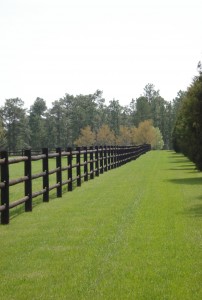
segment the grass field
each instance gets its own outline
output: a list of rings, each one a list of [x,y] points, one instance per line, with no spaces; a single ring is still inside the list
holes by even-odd
[[[9,175],[10,179],[15,179],[24,176],[24,162],[20,163],[14,164],[9,165]],[[24,183],[21,183],[10,187],[10,202],[14,202],[13,201],[21,198],[24,197]],[[32,164],[32,174],[37,174],[42,172],[43,171],[42,166],[42,160],[37,160],[39,161],[33,161]],[[33,187],[33,192],[43,189],[43,184],[42,177],[35,179],[32,181]],[[53,159],[49,159],[49,170],[55,169],[56,167],[56,158],[51,158]],[[53,175],[49,175],[49,184],[51,185],[56,183],[56,174],[51,174]],[[62,158],[62,166],[67,166],[67,158]],[[63,177],[63,181],[67,179],[67,171],[63,171],[62,173]],[[76,168],[74,168],[73,171],[73,175],[76,176]],[[76,163],[75,159],[73,163]],[[56,194],[56,192],[53,193]]]
[[[59,299],[138,299],[156,300],[161,299],[198,300],[202,298],[202,174],[196,171],[193,164],[181,155],[168,151],[151,151],[137,160],[102,175],[94,180],[88,182],[71,192],[64,194],[63,198],[53,199],[48,203],[42,203],[34,208],[33,213],[23,213],[12,219],[10,225],[0,226],[1,253],[0,266],[0,278],[1,282],[0,295],[0,300]]]

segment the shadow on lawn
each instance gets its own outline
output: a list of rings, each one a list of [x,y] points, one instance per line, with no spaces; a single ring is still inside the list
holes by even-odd
[[[62,198],[58,198],[56,194],[56,191],[52,190],[49,195],[49,202],[43,202],[43,197],[41,196],[39,196],[33,199],[32,206],[32,210],[33,212],[34,208],[38,206],[43,203],[47,203],[47,204],[52,201],[56,201]],[[11,220],[15,218],[21,214],[25,213],[25,204],[21,204],[9,210],[9,220]],[[63,196],[67,193],[68,193],[67,187],[64,186],[62,190],[62,196]],[[74,181],[73,186],[73,191],[76,187],[76,184]],[[0,215],[0,225],[1,223],[1,213]],[[29,213],[31,212],[26,212]]]
[[[202,204],[198,204],[196,205],[195,205],[183,211],[182,214],[192,217],[202,217]]]
[[[192,178],[184,178],[174,179],[170,179],[167,181],[177,184],[193,185],[201,185],[202,187],[202,178],[196,178],[190,177]]]
[[[51,201],[58,199],[55,192],[53,191],[54,192],[50,193],[49,198],[49,202],[43,202],[43,198],[40,196],[33,199],[32,206],[32,210],[33,212],[34,208],[43,203],[47,203],[47,204]],[[11,220],[23,213],[25,213],[25,205],[23,204],[20,205],[15,207],[11,209],[10,210],[10,220]],[[26,213],[31,213],[29,212],[28,212]]]
[[[175,160],[171,159],[170,158],[169,163],[171,163],[171,168],[168,170],[196,170],[196,168],[194,164],[190,161],[184,157],[183,157],[179,159],[173,159]]]
[[[176,164],[180,163],[179,164],[185,163],[187,167],[188,166],[192,166],[193,168],[193,164],[188,158],[181,154],[173,152],[169,157],[170,161],[168,162]]]
[[[193,165],[189,167],[187,166],[183,166],[175,168],[171,168],[167,170],[176,171],[183,171],[181,170],[186,171],[191,171],[188,173],[194,173],[196,170]]]
[[[25,213],[25,205],[23,204],[20,205],[15,207],[10,210],[10,220],[14,219],[14,218],[23,213]],[[43,203],[42,197],[38,197],[35,199],[33,199],[32,209],[33,209],[40,204]],[[29,211],[28,213],[30,213]],[[51,197],[50,198],[51,200]]]
[[[176,163],[183,164],[181,163],[192,164],[193,165],[189,160],[184,157],[180,158],[177,158],[173,159],[173,157],[170,157],[174,160],[171,160],[168,162],[173,163],[178,164]]]

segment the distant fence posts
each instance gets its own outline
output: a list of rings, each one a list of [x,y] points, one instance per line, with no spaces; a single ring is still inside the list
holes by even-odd
[[[84,157],[83,161],[84,165],[84,181],[88,181],[88,162],[87,164],[88,158],[87,147],[84,147]]]
[[[67,155],[68,165],[68,191],[72,191],[72,149],[73,148],[69,147],[67,149],[68,157]]]
[[[91,145],[90,150],[90,179],[94,179],[94,151],[93,153],[94,149]]]
[[[28,200],[25,203],[25,212],[32,211],[32,172],[31,155],[31,150],[26,150],[25,149],[24,154],[27,158],[24,165],[24,175],[27,176],[27,180],[25,182],[25,196],[28,196]]]
[[[57,197],[62,197],[62,169],[61,154],[61,148],[59,147],[57,149],[56,147],[56,152],[58,155],[56,158],[56,162],[57,174],[56,172],[58,186],[57,189]]]
[[[98,146],[95,146],[95,165],[96,173],[95,173],[98,178],[99,175],[99,150]]]
[[[49,200],[49,171],[48,154],[48,148],[44,148],[43,147],[42,152],[44,155],[43,160],[42,158],[43,164],[43,173],[44,171],[43,180],[43,188],[45,191],[43,194],[43,202],[48,202]]]
[[[33,198],[43,194],[43,202],[49,202],[49,192],[54,189],[56,189],[57,197],[62,197],[62,187],[67,184],[68,191],[72,191],[74,180],[76,183],[77,187],[80,187],[82,182],[82,177],[86,181],[91,180],[103,173],[118,167],[131,161],[137,158],[151,149],[151,145],[145,144],[138,146],[99,146],[87,148],[88,147],[77,147],[75,151],[69,147],[63,151],[60,147],[56,148],[55,152],[50,152],[47,147],[42,149],[42,154],[32,155],[36,151],[27,150],[23,150],[23,156],[20,157],[10,158],[7,151],[0,151],[0,168],[1,174],[0,183],[1,199],[0,210],[1,224],[9,224],[9,210],[24,203],[26,212],[32,212]],[[9,199],[9,186],[20,184],[18,183],[24,183],[24,197],[20,199],[10,202]],[[24,176],[16,179],[9,179],[9,164],[24,163]],[[42,178],[43,190],[32,192],[32,181],[38,178]],[[37,174],[33,174],[33,169],[32,167],[33,161],[42,160],[42,168],[41,172]],[[55,168],[49,171],[49,160],[53,158],[55,159]],[[56,174],[55,184],[50,185],[50,175]],[[67,180],[62,180],[64,171],[67,171]],[[67,159],[64,167],[64,161],[63,156]]]
[[[77,168],[76,166],[77,172],[77,187],[80,187],[81,185],[81,156],[80,151],[81,151],[80,147],[77,147],[76,150],[77,154],[76,152],[76,160]]]
[[[100,161],[100,174],[103,174],[104,171],[103,166],[103,148],[101,145],[99,149],[100,153],[100,159],[99,157]]]
[[[104,172],[107,172],[108,171],[107,162],[107,146],[104,146]]]

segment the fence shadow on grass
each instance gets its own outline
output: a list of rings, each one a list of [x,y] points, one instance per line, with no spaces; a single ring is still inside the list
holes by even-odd
[[[10,215],[10,220],[14,219],[15,218],[20,214],[25,213],[25,211],[24,204],[20,204],[22,205],[17,206],[12,209],[11,208]],[[49,203],[47,202],[43,202],[43,198],[41,197],[36,197],[33,201],[33,205],[32,207],[33,209],[39,205],[43,203]],[[49,201],[53,200],[57,200],[59,198],[56,198],[56,194],[55,192],[51,194],[50,193]]]
[[[25,211],[24,204],[20,204],[22,205],[17,206],[12,209],[11,208],[10,214],[10,218],[11,220],[15,218],[20,214],[25,213]],[[32,209],[33,207],[33,209],[39,205],[43,203],[47,203],[48,204],[50,202],[43,202],[43,198],[40,196],[38,197],[36,197],[33,201]],[[49,194],[49,201],[58,201],[59,198],[57,198],[56,193],[55,191],[51,191],[53,192]],[[67,193],[67,187],[63,187],[62,191],[64,192],[62,193]],[[74,182],[73,185],[73,189],[77,187],[76,186]]]

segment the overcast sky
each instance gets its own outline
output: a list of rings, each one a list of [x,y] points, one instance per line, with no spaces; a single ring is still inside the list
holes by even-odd
[[[45,99],[49,107],[53,101],[63,97],[67,93],[75,95],[93,93],[98,89],[102,90],[107,102],[114,98],[124,105],[129,104],[132,98],[139,97],[147,83],[153,83],[162,96],[169,101],[175,97],[180,89],[185,90],[197,73],[197,62],[202,59],[202,0],[196,0],[70,0],[0,0],[0,105],[4,104],[5,99],[20,97],[28,108],[35,100],[37,96]]]

